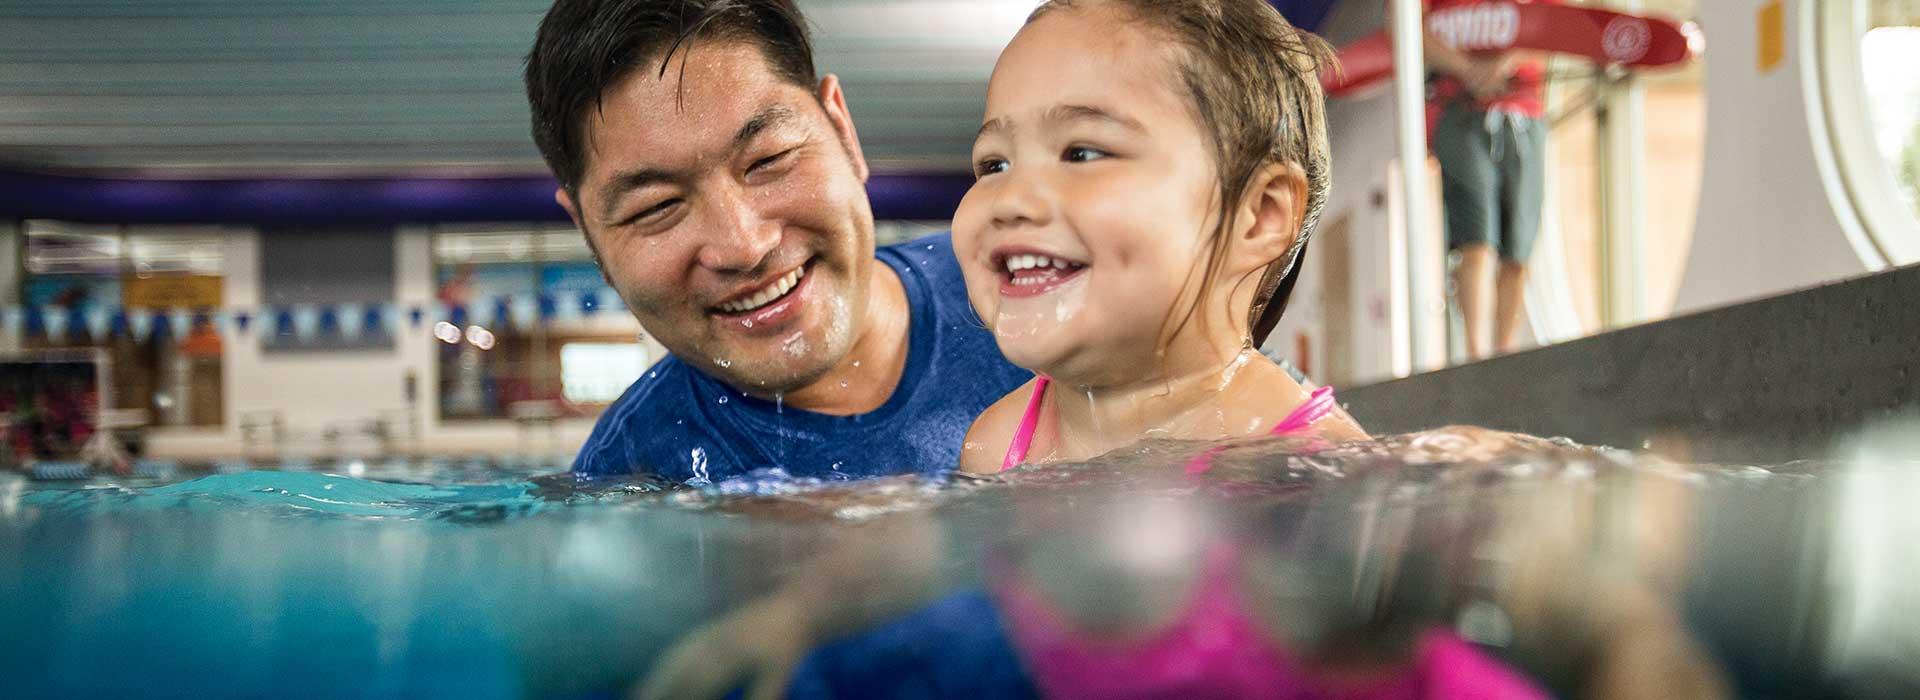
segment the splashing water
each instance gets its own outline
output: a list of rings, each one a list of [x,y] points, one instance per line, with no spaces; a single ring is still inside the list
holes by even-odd
[[[1920,465],[1862,448],[1854,462],[1800,463],[1770,468],[1678,465],[1639,455],[1463,428],[1353,443],[1309,454],[1284,437],[1230,441],[1205,475],[1187,475],[1178,465],[1214,445],[1152,440],[1088,462],[1016,469],[995,477],[900,477],[848,483],[795,478],[774,467],[711,483],[703,447],[687,449],[697,478],[687,483],[467,471],[450,459],[439,473],[368,463],[369,479],[311,472],[238,472],[173,483],[38,483],[0,472],[0,579],[0,622],[37,633],[0,637],[0,671],[14,696],[139,696],[159,687],[194,696],[283,695],[293,677],[305,697],[453,695],[484,698],[623,695],[681,644],[771,600],[798,576],[823,576],[795,602],[807,609],[876,610],[867,604],[891,595],[908,602],[873,619],[843,619],[845,634],[811,643],[791,687],[838,687],[860,696],[898,695],[936,668],[969,680],[975,696],[1033,694],[1012,599],[1044,602],[1049,617],[1086,638],[1124,645],[1180,618],[1215,562],[1226,562],[1249,621],[1307,665],[1403,669],[1415,634],[1448,633],[1490,645],[1489,657],[1561,696],[1619,690],[1594,684],[1660,678],[1662,698],[1719,686],[1753,697],[1904,697],[1914,681],[1910,627],[1893,614],[1920,584],[1910,561],[1911,510],[1898,507]],[[777,629],[755,623],[743,640],[787,643]],[[887,645],[897,639],[940,640],[940,644]],[[1843,621],[1814,614],[1849,610]]]
[[[696,447],[690,451],[691,468],[694,476],[687,481],[688,485],[697,486],[704,486],[710,484],[706,454],[704,448]]]

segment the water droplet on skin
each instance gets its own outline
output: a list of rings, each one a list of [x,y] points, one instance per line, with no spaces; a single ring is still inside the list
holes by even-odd
[[[845,389],[849,387],[849,381],[843,380],[839,382],[839,388]]]
[[[1249,355],[1252,351],[1251,348],[1243,348],[1228,365],[1223,372],[1219,390],[1225,390],[1228,385],[1247,364],[1249,360]]]
[[[729,368],[731,365],[731,360],[720,358],[713,358],[716,365],[722,368]]]
[[[856,368],[857,368],[861,366],[861,362],[862,361],[856,360],[852,362],[852,366]]]
[[[743,320],[743,326],[747,328],[751,328],[754,326],[754,322],[750,319]]]

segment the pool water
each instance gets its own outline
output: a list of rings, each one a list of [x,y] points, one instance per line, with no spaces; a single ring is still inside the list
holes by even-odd
[[[1552,694],[1666,697],[1723,692],[1744,697],[1916,697],[1920,641],[1910,624],[1920,580],[1910,546],[1915,520],[1900,506],[1920,465],[1881,457],[1771,467],[1678,465],[1639,455],[1465,430],[1429,432],[1300,456],[1297,444],[1269,438],[1235,445],[1198,476],[1178,468],[1198,446],[1154,442],[1088,463],[1017,471],[999,478],[903,477],[846,485],[789,479],[775,469],[698,489],[643,480],[580,481],[549,466],[510,471],[396,466],[355,476],[293,471],[250,471],[175,481],[36,482],[0,475],[0,683],[6,697],[609,697],[642,687],[682,689],[774,682],[798,696],[1034,695],[1041,687],[1007,592],[1035,598],[1080,633],[1121,646],[1177,622],[1217,552],[1234,551],[1231,579],[1257,627],[1312,674],[1395,676],[1414,663],[1420,639],[1442,631]],[[833,625],[793,639],[754,617],[771,601],[802,611],[830,611]],[[790,646],[800,666],[791,676],[755,675],[740,658]]]

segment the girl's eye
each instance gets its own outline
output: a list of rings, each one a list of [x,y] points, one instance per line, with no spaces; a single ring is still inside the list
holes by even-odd
[[[1081,146],[1074,146],[1066,149],[1062,154],[1062,159],[1067,162],[1087,162],[1107,157],[1109,154],[1096,148]]]
[[[999,158],[985,158],[975,163],[974,173],[977,179],[993,174],[1003,172],[1010,167],[1006,160]]]

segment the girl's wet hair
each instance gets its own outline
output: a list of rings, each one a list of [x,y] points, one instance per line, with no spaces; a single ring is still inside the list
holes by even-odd
[[[1301,258],[1325,202],[1330,182],[1330,163],[1324,117],[1324,96],[1318,77],[1321,67],[1332,62],[1332,51],[1322,39],[1294,27],[1264,0],[1101,0],[1122,9],[1129,19],[1169,37],[1184,49],[1176,68],[1179,85],[1188,95],[1197,120],[1214,150],[1219,200],[1218,223],[1208,239],[1211,247],[1199,289],[1209,289],[1223,272],[1235,208],[1255,174],[1270,163],[1296,163],[1305,174],[1307,195],[1296,240],[1286,255],[1268,264],[1261,275],[1248,319],[1253,345],[1261,344],[1280,319],[1299,273]],[[1029,23],[1055,9],[1073,7],[1088,0],[1048,0],[1032,13]],[[1166,337],[1177,334],[1198,309],[1201,294]]]

